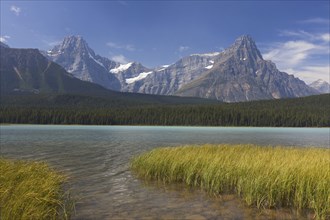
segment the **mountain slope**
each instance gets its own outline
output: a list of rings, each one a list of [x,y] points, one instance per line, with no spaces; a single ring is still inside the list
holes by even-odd
[[[214,61],[213,59],[220,53],[215,53],[213,54],[197,54],[186,57],[181,59],[175,63],[171,65],[166,65],[152,71],[148,76],[129,85],[127,91],[132,92],[136,92],[150,94],[169,95],[173,95],[180,88],[184,85],[198,78],[204,72],[213,65]]]
[[[66,72],[62,67],[55,63],[50,61],[46,58],[36,49],[23,49],[1,48],[1,63],[0,70],[1,90],[1,94],[9,94],[14,92],[43,93],[62,93],[85,94],[93,95],[94,94],[100,95],[108,92],[109,91],[98,85],[76,79],[76,78]]]
[[[161,95],[170,95],[196,97],[215,99],[227,102],[235,102],[266,99],[276,99],[292,97],[299,97],[313,95],[321,92],[307,86],[303,81],[277,69],[274,63],[264,60],[253,39],[249,36],[242,36],[237,39],[233,45],[224,51],[207,54],[194,54],[183,58],[172,64],[153,69],[146,68],[142,64],[135,62],[125,64],[121,64],[100,56],[96,55],[83,38],[79,36],[71,36],[65,38],[62,43],[51,50],[47,52],[47,57],[61,65],[76,78],[101,85],[106,88],[117,91]]]
[[[319,93],[317,91],[309,87],[302,81],[295,77],[284,72],[280,72],[272,62],[263,60],[262,56],[251,37],[247,36],[242,36],[236,40],[234,44],[229,48],[221,53],[211,69],[205,72],[200,78],[181,87],[175,94],[181,96],[202,97],[215,99],[227,102],[235,102],[255,100],[266,99],[275,99],[307,96]]]
[[[59,64],[75,77],[82,80],[92,82],[101,85],[106,88],[116,91],[128,91],[127,86],[131,83],[127,83],[125,80],[136,77],[145,72],[149,72],[150,70],[139,63],[135,62],[124,64],[119,63],[98,55],[90,48],[85,40],[80,36],[68,36],[58,45],[44,54],[51,60]]]
[[[308,85],[312,88],[316,89],[318,92],[323,93],[330,93],[330,84],[323,80],[320,79],[315,81]]]
[[[36,49],[14,49],[1,47],[0,68],[1,96],[1,105],[28,106],[39,106],[37,105],[47,106],[51,105],[56,107],[57,105],[75,107],[72,103],[82,103],[80,104],[87,107],[96,106],[123,106],[159,104],[199,104],[214,103],[214,101],[196,98],[187,98],[138,94],[117,92],[108,90],[101,86],[93,83],[83,81],[76,78],[71,74],[66,72],[64,68],[46,58]]]
[[[86,41],[80,36],[68,36],[70,37],[65,37],[61,44],[56,46],[51,50],[47,51],[47,55],[49,59],[59,64],[75,77],[82,80],[92,82],[101,85],[106,88],[116,90],[120,90],[120,82],[107,70],[113,68],[118,64],[115,62],[99,56],[95,54],[93,50],[89,47]]]

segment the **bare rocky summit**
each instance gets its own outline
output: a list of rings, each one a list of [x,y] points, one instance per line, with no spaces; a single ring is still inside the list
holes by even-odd
[[[136,62],[121,64],[104,57],[97,55],[80,36],[74,36],[66,37],[61,44],[46,53],[49,59],[56,62],[62,66],[70,73],[77,78],[101,85],[106,88],[117,91],[139,93],[163,95],[172,95],[215,99],[226,102],[236,102],[265,99],[276,99],[307,96],[320,93],[317,89],[309,87],[301,80],[277,69],[275,64],[270,61],[264,60],[253,39],[247,35],[243,35],[236,40],[232,46],[222,52],[218,52],[201,54],[195,54],[185,57],[170,65],[166,65],[152,69],[145,67],[141,64]]]

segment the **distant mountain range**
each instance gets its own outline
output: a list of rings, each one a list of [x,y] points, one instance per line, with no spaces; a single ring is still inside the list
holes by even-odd
[[[126,64],[120,64],[103,57],[96,55],[93,50],[89,48],[87,43],[79,36],[74,36],[66,37],[62,43],[51,50],[47,52],[48,57],[62,66],[76,77],[80,79],[96,83],[113,90],[125,92],[165,95],[171,95],[209,98],[227,102],[234,102],[264,99],[274,99],[307,96],[320,93],[318,90],[310,87],[297,78],[284,72],[280,72],[272,62],[264,60],[254,41],[250,36],[244,35],[237,39],[234,44],[224,51],[205,54],[193,54],[187,57],[182,58],[173,64],[160,67],[153,69],[149,69],[138,63],[134,62]]]
[[[126,79],[132,78],[138,76],[140,73],[149,71],[150,70],[138,63],[121,64],[95,54],[95,52],[90,48],[85,40],[80,36],[68,36],[70,37],[65,37],[61,44],[57,45],[53,49],[42,53],[50,59],[62,66],[75,77],[81,80],[92,82],[101,85],[106,88],[117,91],[125,91],[124,87],[126,86]]]
[[[274,63],[264,60],[254,41],[250,36],[245,35],[240,37],[227,49],[221,52],[201,54],[193,54],[183,58],[172,64],[150,69],[137,62],[122,64],[96,54],[81,36],[73,36],[65,37],[63,42],[48,51],[41,51],[30,49],[11,49],[1,42],[1,92],[16,91],[28,91],[36,93],[52,91],[62,93],[94,93],[98,94],[112,92],[106,89],[120,92],[141,93],[148,94],[207,98],[227,102],[236,102],[266,99],[275,99],[299,97],[329,92],[329,84],[320,81],[307,85],[303,81],[277,69]]]
[[[45,57],[36,49],[16,49],[5,47],[1,47],[1,70],[0,74],[1,88],[1,94],[7,94],[16,92],[25,93],[33,93],[37,94],[42,93],[60,93],[85,94],[87,95],[112,93],[111,91],[105,89],[101,86],[93,83],[83,81],[76,78],[70,74],[61,66],[49,60]]]
[[[49,105],[56,106],[75,106],[74,103],[80,103],[86,107],[101,106],[105,106],[110,107],[158,104],[205,104],[216,103],[216,101],[197,98],[186,98],[170,96],[164,96],[130,93],[126,93],[109,90],[97,84],[81,80],[75,77],[72,73],[68,73],[63,67],[56,63],[51,61],[44,56],[36,49],[14,49],[1,44],[0,47],[1,51],[0,61],[1,105],[30,106],[45,106]]]
[[[315,89],[320,93],[330,93],[330,84],[323,80],[320,79],[315,81],[308,85],[310,86],[310,87]]]

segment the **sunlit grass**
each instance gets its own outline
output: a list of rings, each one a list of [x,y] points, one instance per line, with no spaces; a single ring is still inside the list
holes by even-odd
[[[0,218],[5,220],[6,219],[69,219],[71,211],[73,210],[73,202],[70,198],[70,194],[63,192],[63,184],[66,179],[63,175],[53,170],[46,163],[27,161],[16,161],[0,158]]]
[[[160,180],[168,183],[173,182],[182,182],[190,186],[195,186],[200,187],[212,193],[237,193],[249,205],[253,205],[259,208],[268,208],[291,207],[295,208],[299,210],[310,209],[315,213],[315,217],[319,219],[329,218],[330,206],[330,149],[310,148],[280,147],[264,147],[248,145],[205,145],[201,146],[194,146],[172,147],[155,149],[132,159],[131,167],[138,175],[143,178]]]

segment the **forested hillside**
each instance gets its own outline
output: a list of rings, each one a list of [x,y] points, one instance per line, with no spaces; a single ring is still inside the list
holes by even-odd
[[[83,124],[106,125],[174,125],[197,126],[254,126],[297,127],[330,127],[330,94],[300,98],[277,100],[246,102],[241,103],[199,104],[165,104],[139,105],[125,106],[112,103],[108,105],[100,100],[96,100],[93,98],[78,98],[74,96],[64,97],[72,100],[68,106],[68,100],[62,101],[63,97],[54,97],[53,105],[29,105],[21,106],[6,102],[1,104],[0,117],[0,123],[17,123],[40,124]],[[92,103],[100,103],[97,105],[92,105]]]

